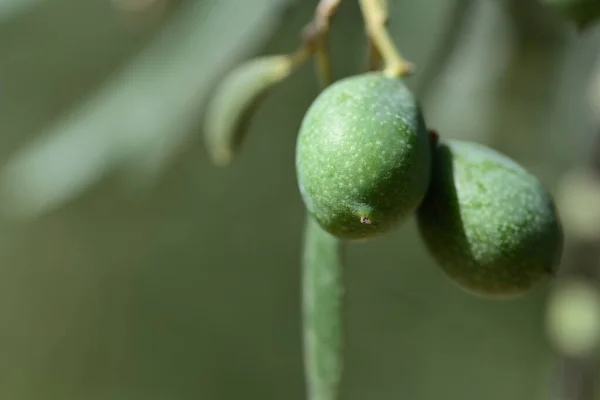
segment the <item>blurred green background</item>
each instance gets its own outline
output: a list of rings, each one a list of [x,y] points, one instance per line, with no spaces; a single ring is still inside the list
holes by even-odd
[[[298,45],[299,30],[312,18],[316,1],[270,0],[0,0],[0,181],[2,216],[0,227],[0,398],[9,400],[304,399],[300,315],[300,258],[304,210],[297,190],[294,167],[294,140],[303,115],[319,88],[310,64],[274,90],[256,112],[242,154],[230,168],[220,169],[211,165],[200,137],[204,106],[219,79],[239,62],[258,55],[292,52]],[[403,54],[418,67],[409,83],[423,104],[427,122],[443,136],[480,141],[508,154],[539,176],[557,194],[563,175],[585,162],[600,126],[599,29],[580,34],[533,0],[392,0],[390,29]],[[457,289],[432,262],[411,223],[379,240],[349,247],[346,272],[347,362],[342,390],[344,399],[554,400],[562,369],[546,330],[546,299],[553,285],[543,285],[523,299],[506,302],[477,299]],[[331,32],[336,78],[365,71],[367,45],[357,0],[344,0]],[[563,269],[569,270],[568,250]]]

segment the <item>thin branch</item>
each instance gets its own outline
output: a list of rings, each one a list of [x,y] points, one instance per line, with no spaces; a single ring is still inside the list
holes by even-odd
[[[387,4],[387,0],[360,0],[361,9],[365,20],[366,29],[370,39],[380,54],[385,64],[384,74],[391,77],[403,77],[412,73],[413,68],[412,64],[405,60],[401,55],[393,41],[387,28],[388,17]]]
[[[341,4],[341,0],[321,0],[316,9],[314,20],[304,29],[303,34],[304,43],[305,47],[311,50],[316,56],[315,62],[317,74],[323,88],[332,83],[333,78],[329,45],[329,33],[332,20]]]

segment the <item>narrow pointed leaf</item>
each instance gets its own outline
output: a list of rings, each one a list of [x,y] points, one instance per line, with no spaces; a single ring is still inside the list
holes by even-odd
[[[292,69],[292,64],[290,56],[278,55],[257,58],[244,63],[229,73],[217,88],[213,97],[207,108],[204,131],[207,147],[213,162],[217,165],[226,165],[230,163],[237,152],[245,136],[247,129],[247,123],[253,112],[270,89],[289,75]]]
[[[318,223],[308,216],[307,220],[304,242],[303,267],[303,313],[305,366],[308,396],[309,400],[337,400],[339,396],[339,389],[343,366],[343,321],[342,314],[343,280],[342,276],[343,262],[342,256],[343,242],[323,230]]]

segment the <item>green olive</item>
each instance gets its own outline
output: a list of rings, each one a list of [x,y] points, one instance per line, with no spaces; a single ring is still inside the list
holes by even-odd
[[[433,163],[430,189],[417,214],[420,231],[427,247],[439,265],[452,280],[468,291],[482,296],[499,298],[520,295],[533,287],[538,281],[555,273],[562,253],[563,239],[562,227],[552,198],[539,180],[508,157],[484,146],[468,142],[454,140],[441,143],[433,150]]]
[[[321,93],[309,108],[303,120],[297,141],[296,165],[299,188],[306,207],[315,220],[329,233],[347,240],[365,239],[380,235],[398,226],[414,212],[424,197],[428,186],[430,173],[430,147],[425,123],[419,106],[412,93],[401,79],[387,77],[380,73],[366,73],[339,80]]]

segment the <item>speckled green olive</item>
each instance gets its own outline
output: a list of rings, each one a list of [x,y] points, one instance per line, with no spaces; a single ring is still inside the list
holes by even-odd
[[[542,4],[555,11],[565,18],[574,22],[578,29],[583,30],[592,26],[600,19],[600,0],[542,0]]]
[[[325,230],[342,239],[351,240],[372,238],[387,232],[396,227],[414,212],[424,197],[429,182],[430,168],[430,148],[424,120],[417,101],[401,79],[389,78],[380,73],[367,73],[346,78],[336,82],[321,93],[309,108],[303,120],[297,141],[296,156],[296,166],[299,189],[308,211]]]
[[[552,276],[557,268],[562,254],[563,238],[562,229],[553,200],[540,181],[511,159],[487,147],[469,142],[453,140],[437,145],[432,153],[432,173],[430,187],[426,197],[416,214],[420,231],[427,247],[437,263],[454,282],[471,293],[487,297],[513,297],[524,293],[545,277]]]

